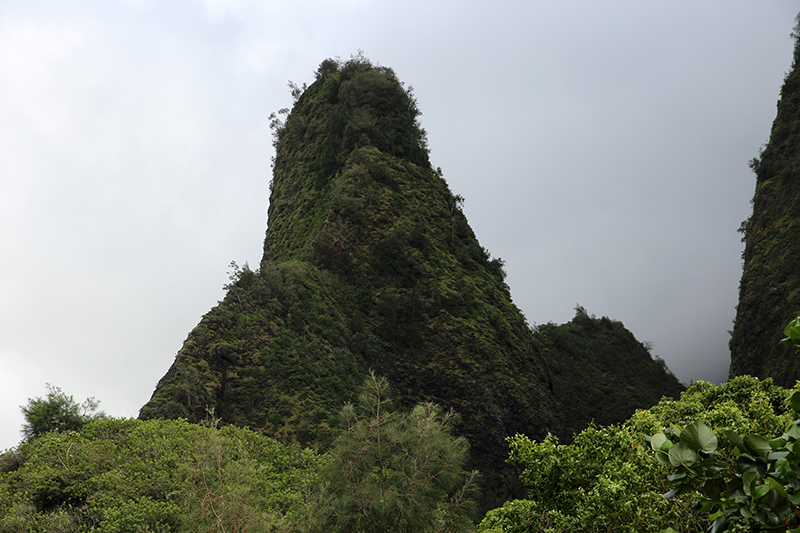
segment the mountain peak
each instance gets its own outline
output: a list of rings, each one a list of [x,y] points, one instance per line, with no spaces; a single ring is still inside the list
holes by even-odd
[[[358,57],[346,62],[323,61],[313,85],[295,91],[296,103],[284,122],[276,121],[276,153],[263,258],[257,271],[238,270],[223,301],[207,314],[193,331],[139,416],[203,420],[211,410],[224,423],[247,425],[279,439],[325,449],[335,435],[340,408],[371,370],[388,378],[401,405],[431,400],[460,414],[459,432],[471,441],[473,466],[484,472],[484,486],[494,503],[515,495],[516,477],[507,465],[507,437],[521,433],[537,438],[564,433],[550,372],[536,337],[510,296],[502,263],[479,244],[461,209],[463,198],[451,192],[440,171],[432,170],[415,100],[391,70]]]

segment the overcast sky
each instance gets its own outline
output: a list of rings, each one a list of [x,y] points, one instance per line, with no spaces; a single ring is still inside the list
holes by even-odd
[[[532,325],[570,320],[578,303],[590,313],[622,321],[640,341],[648,341],[682,381],[725,381],[729,363],[728,339],[737,302],[742,246],[737,228],[749,214],[755,179],[746,164],[768,140],[783,77],[790,67],[796,1],[646,1],[230,0],[2,0],[0,10],[0,451],[20,441],[21,404],[46,393],[46,381],[81,399],[95,395],[109,416],[136,417],[193,327],[223,296],[229,262],[259,264],[266,225],[272,150],[268,114],[292,103],[287,82],[310,83],[321,60],[363,53],[414,87],[429,138],[432,165],[441,167],[452,191],[465,197],[464,210],[482,245],[505,262],[513,298]]]

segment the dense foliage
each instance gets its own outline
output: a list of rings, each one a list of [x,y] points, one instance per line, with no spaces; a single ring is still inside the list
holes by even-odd
[[[694,507],[693,502],[702,496],[689,490],[669,499],[661,496],[672,488],[668,479],[671,469],[658,461],[645,436],[670,432],[672,427],[684,427],[699,420],[719,434],[727,430],[769,438],[782,432],[792,417],[787,401],[791,392],[775,385],[769,380],[761,381],[744,375],[718,387],[706,382],[695,382],[678,400],[666,399],[648,410],[639,410],[625,423],[602,428],[591,426],[576,436],[570,445],[562,445],[552,436],[538,443],[521,434],[511,439],[511,460],[523,466],[522,480],[529,493],[529,499],[510,502],[488,513],[478,529],[484,533],[573,532],[626,532],[655,531],[670,527],[682,533],[701,531],[709,525],[708,513]]]
[[[739,291],[739,303],[730,345],[731,353],[730,376],[747,374],[763,378],[770,377],[783,386],[792,386],[800,376],[800,360],[786,347],[778,344],[783,325],[794,317],[800,305],[800,262],[796,259],[800,253],[797,236],[800,228],[800,46],[800,17],[794,33],[795,45],[793,65],[783,84],[769,141],[760,156],[751,161],[751,167],[757,176],[751,217],[743,223],[741,229],[745,242],[743,271]]]
[[[0,455],[0,532],[101,532],[292,531],[303,512],[302,503],[316,480],[324,459],[311,451],[284,445],[248,430],[231,426],[220,429],[177,421],[108,420],[89,421],[80,431],[48,432]]]
[[[218,430],[214,423],[197,425],[181,420],[94,420],[75,431],[66,429],[39,434],[0,456],[0,532],[197,532],[387,532],[454,533],[475,531],[473,497],[477,492],[476,473],[463,469],[468,458],[468,443],[451,432],[456,415],[428,402],[405,411],[394,406],[387,381],[371,373],[362,387],[356,404],[346,404],[341,413],[345,423],[328,455],[281,444],[255,432],[229,425]]]
[[[800,390],[791,394],[788,403],[796,420],[789,421],[783,434],[768,440],[757,434],[742,434],[731,429],[724,430],[722,441],[703,421],[696,421],[683,429],[672,427],[651,437],[650,444],[660,463],[677,468],[667,479],[677,486],[664,496],[668,498],[687,490],[695,490],[699,495],[697,509],[708,514],[713,523],[710,529],[712,533],[734,530],[739,531],[785,531],[800,532],[800,427]],[[779,341],[800,352],[800,316],[784,328],[785,338]],[[664,528],[661,533],[674,533],[674,528]]]
[[[683,429],[673,428],[665,434],[659,432],[650,439],[659,461],[677,469],[666,479],[678,485],[664,496],[669,497],[691,488],[698,492],[698,510],[708,514],[713,521],[710,531],[714,533],[732,530],[741,531],[800,531],[798,520],[800,509],[800,421],[789,422],[784,434],[769,440],[757,435],[742,435],[732,430],[725,430],[723,438],[729,449],[717,449],[721,439],[703,422],[695,422]],[[800,392],[795,392],[790,399],[796,416],[800,408]],[[671,533],[675,529],[665,528],[661,533]]]

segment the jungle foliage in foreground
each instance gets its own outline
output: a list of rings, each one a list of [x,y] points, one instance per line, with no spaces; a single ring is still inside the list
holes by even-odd
[[[357,402],[343,407],[343,426],[328,455],[281,444],[247,429],[189,424],[184,420],[88,420],[80,429],[42,432],[0,457],[0,532],[257,532],[460,533],[474,530],[474,499],[477,473],[464,470],[469,446],[465,439],[451,435],[455,415],[427,402],[407,412],[394,406],[386,380],[371,374],[363,385]]]
[[[91,421],[79,431],[48,432],[2,455],[0,462],[0,532],[20,532],[233,531],[253,531],[240,525],[281,527],[290,519],[286,510],[298,508],[325,459],[311,451],[286,446],[247,430],[231,426],[220,429],[192,424],[185,421],[106,420]]]
[[[284,445],[250,430],[228,426],[220,429],[179,420],[94,420],[78,431],[47,432],[0,456],[0,532],[248,531],[465,532],[473,530],[472,500],[481,482],[466,468],[467,441],[452,434],[452,415],[428,403],[409,411],[393,405],[385,379],[367,379],[357,402],[341,411],[343,425],[328,454]],[[530,496],[489,511],[477,529],[483,533],[629,532],[656,531],[670,527],[681,533],[697,532],[709,526],[708,512],[693,505],[704,496],[690,490],[668,500],[661,496],[673,487],[668,478],[675,468],[659,463],[647,437],[701,421],[720,435],[727,430],[769,439],[781,435],[792,419],[788,401],[791,391],[746,375],[721,386],[696,381],[679,399],[665,399],[648,410],[639,410],[623,424],[602,427],[591,425],[566,445],[551,436],[539,443],[522,434],[510,439],[510,460],[524,468],[520,477]],[[733,447],[720,446],[720,453],[733,453]]]
[[[659,463],[647,437],[700,421],[718,433],[730,430],[739,434],[757,435],[767,439],[780,436],[793,421],[788,399],[792,391],[774,385],[772,381],[743,376],[719,386],[704,382],[695,382],[678,400],[666,399],[648,410],[639,410],[623,424],[604,427],[591,426],[576,436],[570,445],[562,445],[552,436],[539,443],[521,434],[510,440],[510,459],[524,468],[521,479],[530,494],[528,499],[516,500],[488,513],[478,529],[480,533],[587,532],[627,532],[658,531],[670,527],[681,533],[704,531],[710,524],[708,509],[694,506],[705,497],[691,489],[669,499],[662,497],[674,487],[667,478],[674,472],[674,467]],[[723,449],[732,455],[734,445]]]

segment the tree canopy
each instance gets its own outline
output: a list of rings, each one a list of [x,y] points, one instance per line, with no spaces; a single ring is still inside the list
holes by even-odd
[[[67,395],[59,388],[47,383],[48,392],[45,398],[38,397],[33,399],[29,399],[29,403],[21,408],[26,421],[21,429],[25,439],[29,440],[41,434],[53,431],[79,430],[87,423],[93,420],[105,418],[105,413],[97,410],[99,402],[92,397],[79,404],[72,397]]]

